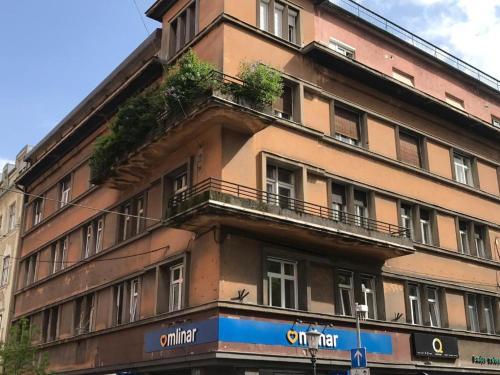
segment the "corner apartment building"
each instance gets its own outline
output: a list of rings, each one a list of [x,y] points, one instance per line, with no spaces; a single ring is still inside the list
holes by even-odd
[[[493,374],[499,372],[500,324],[498,289],[500,221],[500,86],[497,80],[350,1],[272,0],[158,0],[146,14],[163,25],[154,33],[27,155],[30,167],[17,181],[28,192],[43,198],[26,199],[22,228],[21,258],[13,319],[28,318],[41,329],[36,341],[49,356],[52,372],[68,374],[106,374],[124,371],[143,374],[307,374],[312,370],[303,335],[312,324],[323,332],[318,358],[318,373],[344,372],[350,365],[349,350],[355,347],[354,303],[369,305],[368,320],[362,324],[362,336],[372,374]],[[280,70],[285,81],[284,95],[265,114],[215,92],[174,121],[165,120],[165,132],[148,140],[125,159],[103,185],[90,184],[89,158],[96,138],[104,132],[122,102],[162,78],[161,62],[174,63],[189,47],[228,77],[237,76],[241,61],[261,61]]]
[[[17,264],[20,233],[21,233],[20,226],[22,216],[23,202],[23,192],[16,185],[16,180],[27,164],[23,161],[29,151],[29,146],[25,146],[18,154],[14,163],[6,163],[0,175],[0,262],[1,266],[0,281],[0,342],[4,342],[8,332],[8,328],[12,315],[13,299],[15,288],[15,276],[17,269]]]

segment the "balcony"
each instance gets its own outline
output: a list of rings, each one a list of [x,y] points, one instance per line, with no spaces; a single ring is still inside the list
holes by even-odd
[[[166,225],[201,233],[208,227],[218,224],[251,234],[259,238],[268,238],[292,245],[313,246],[318,249],[351,256],[366,256],[382,261],[391,258],[413,253],[414,249],[407,229],[398,226],[345,212],[337,211],[327,207],[284,196],[273,194],[260,190],[213,178],[210,178],[171,198],[168,203],[166,218]]]

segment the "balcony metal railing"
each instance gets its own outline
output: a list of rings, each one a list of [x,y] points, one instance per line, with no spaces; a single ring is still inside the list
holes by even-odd
[[[352,225],[364,228],[371,231],[375,231],[387,234],[394,237],[407,238],[411,237],[408,229],[392,224],[357,215],[347,212],[335,210],[331,208],[304,201],[290,197],[276,194],[213,178],[209,178],[172,197],[169,201],[169,207],[174,209],[180,206],[185,202],[203,193],[210,192],[217,192],[252,201],[293,211],[300,213],[331,220],[340,223]]]
[[[352,0],[327,0],[332,4],[346,11],[387,32],[405,42],[434,57],[489,86],[500,92],[500,80],[499,80],[458,58],[429,42],[428,42],[407,30],[401,27],[361,5]]]

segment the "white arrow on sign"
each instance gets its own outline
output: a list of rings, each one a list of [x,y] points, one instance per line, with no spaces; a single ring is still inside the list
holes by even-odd
[[[358,368],[360,365],[360,360],[363,356],[361,352],[358,350],[357,350],[354,355],[354,356],[357,360]]]

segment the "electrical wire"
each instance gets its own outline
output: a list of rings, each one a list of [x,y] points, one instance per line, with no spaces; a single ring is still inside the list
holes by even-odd
[[[143,220],[153,221],[160,222],[163,220],[162,219],[154,218],[131,214],[126,214],[122,212],[113,210],[106,209],[102,209],[80,204],[62,201],[57,199],[45,197],[45,196],[34,194],[29,193],[18,190],[6,188],[1,188],[0,186],[0,191],[7,191],[32,197],[38,199],[55,202],[61,205],[63,204],[65,205],[88,209],[97,212],[107,213],[132,218],[137,218]]]
[[[150,33],[149,28],[147,26],[136,0],[133,0],[134,5],[137,12],[146,31],[147,35],[151,34]]]

